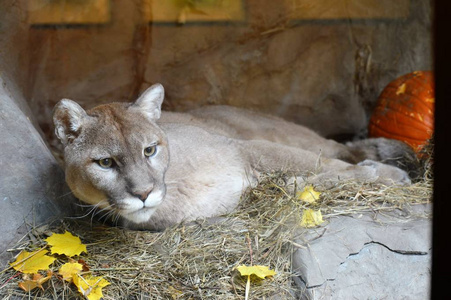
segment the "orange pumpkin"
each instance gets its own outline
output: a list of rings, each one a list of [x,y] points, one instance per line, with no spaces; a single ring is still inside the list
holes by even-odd
[[[414,150],[418,152],[432,136],[434,127],[434,82],[433,73],[429,71],[418,71],[401,76],[388,84],[379,96],[377,103],[369,123],[369,137],[384,137],[403,141],[411,146]]]

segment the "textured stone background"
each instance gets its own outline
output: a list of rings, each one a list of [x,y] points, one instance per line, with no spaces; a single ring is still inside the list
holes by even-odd
[[[265,111],[308,126],[329,137],[349,137],[365,130],[368,118],[377,96],[386,84],[398,76],[416,70],[431,69],[431,4],[429,0],[385,1],[385,17],[373,18],[347,18],[339,17],[330,19],[330,5],[338,1],[321,0],[325,7],[316,7],[316,19],[297,18],[292,5],[298,1],[242,0],[247,15],[243,21],[224,23],[186,23],[180,26],[176,22],[150,23],[144,19],[143,1],[111,1],[109,22],[99,25],[73,26],[32,26],[24,36],[29,36],[22,50],[28,63],[21,62],[27,71],[25,90],[26,96],[39,123],[46,132],[50,132],[51,109],[55,103],[63,97],[75,99],[87,107],[112,100],[131,101],[149,85],[160,81],[167,90],[166,109],[180,111],[206,104],[227,104]],[[397,16],[391,12],[399,9],[399,3],[404,3],[408,13]],[[23,1],[15,1],[16,5],[23,5]]]

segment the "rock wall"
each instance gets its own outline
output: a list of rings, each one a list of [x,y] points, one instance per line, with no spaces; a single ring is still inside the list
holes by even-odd
[[[431,4],[429,0],[376,1],[338,1],[321,0],[316,8],[300,7],[313,14],[303,16],[293,4],[305,5],[306,1],[242,0],[245,18],[228,22],[179,21],[182,17],[164,22],[150,20],[145,9],[151,0],[109,1],[110,18],[108,22],[96,25],[88,24],[67,25],[55,24],[35,24],[30,29],[28,43],[30,58],[26,96],[45,131],[50,132],[51,109],[58,100],[64,97],[75,99],[87,107],[114,100],[129,101],[154,82],[161,82],[167,89],[166,109],[180,111],[207,104],[227,104],[255,109],[271,113],[308,126],[326,136],[348,138],[365,130],[368,118],[378,94],[388,82],[405,73],[422,69],[431,69]],[[383,9],[377,14],[371,15],[372,9],[359,7],[355,14],[352,7],[335,8],[336,3],[368,3]]]
[[[36,226],[70,212],[69,208],[70,194],[64,182],[64,173],[49,150],[35,119],[24,98],[23,89],[26,84],[27,44],[28,25],[24,22],[25,16],[20,6],[16,5],[16,1],[0,1],[0,18],[2,20],[0,28],[0,163],[0,269],[3,269],[5,262],[11,258],[14,253],[5,251],[14,246],[17,241],[27,236],[27,232]]]

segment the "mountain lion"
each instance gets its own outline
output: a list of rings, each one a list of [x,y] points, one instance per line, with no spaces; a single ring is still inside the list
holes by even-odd
[[[87,111],[71,100],[63,99],[55,107],[53,116],[56,134],[64,146],[66,180],[74,195],[82,201],[119,217],[127,227],[150,229],[161,229],[182,221],[219,215],[233,210],[237,205],[243,191],[257,183],[261,173],[271,171],[291,171],[299,175],[313,175],[307,179],[311,182],[332,182],[339,179],[353,178],[365,181],[381,181],[387,183],[406,184],[411,183],[408,174],[397,167],[377,162],[414,154],[409,147],[400,142],[383,139],[369,139],[344,145],[321,137],[307,128],[273,117],[254,112],[226,106],[217,106],[202,108],[186,113],[161,112],[161,107],[164,96],[164,89],[159,83],[148,88],[134,103],[113,103],[99,106]]]

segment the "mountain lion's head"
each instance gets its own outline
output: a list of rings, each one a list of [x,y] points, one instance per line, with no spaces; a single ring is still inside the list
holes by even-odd
[[[87,111],[73,101],[66,99],[61,100],[55,107],[53,117],[56,134],[64,146],[64,154],[66,169],[66,180],[75,196],[84,202],[115,213],[135,223],[139,223],[147,221],[165,197],[166,190],[164,178],[169,162],[169,155],[167,139],[164,133],[155,123],[159,118],[161,113],[161,106],[164,96],[164,88],[158,83],[144,92],[135,103],[115,103],[99,106]]]

